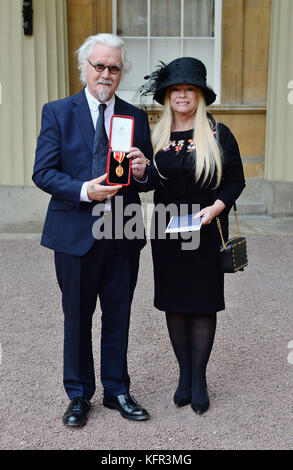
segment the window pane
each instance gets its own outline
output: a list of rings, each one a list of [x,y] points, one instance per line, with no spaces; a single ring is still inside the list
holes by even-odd
[[[131,71],[124,76],[119,86],[119,90],[132,90],[137,91],[140,85],[144,84],[144,76],[148,73],[147,66],[147,39],[124,39],[125,44],[127,52],[128,58],[132,63],[132,67]]]
[[[181,0],[151,0],[151,36],[180,36],[181,9]]]
[[[193,57],[202,61],[206,67],[207,71],[207,83],[213,87],[214,67],[214,40],[208,39],[185,39],[184,44],[183,55],[186,56]]]
[[[214,0],[184,0],[184,37],[214,37]]]
[[[117,35],[124,36],[147,36],[147,0],[117,0]]]
[[[160,39],[151,39],[151,71],[155,70],[156,65],[159,65],[159,61],[166,63],[168,63],[173,60],[180,56],[180,39],[173,38],[167,41]]]

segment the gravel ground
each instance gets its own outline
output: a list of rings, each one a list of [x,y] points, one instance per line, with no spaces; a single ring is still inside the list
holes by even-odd
[[[293,340],[292,308],[293,302],[293,234],[283,235],[248,235],[249,265],[244,272],[225,276],[226,310],[218,313],[218,329],[208,369],[208,379],[211,407],[203,416],[196,415],[189,406],[178,410],[171,401],[177,384],[177,366],[169,341],[163,313],[154,309],[152,271],[149,243],[142,253],[140,274],[133,304],[129,351],[129,364],[133,394],[152,414],[148,422],[130,422],[121,418],[119,413],[103,407],[99,372],[100,309],[96,312],[93,330],[97,380],[97,391],[92,401],[93,407],[86,427],[79,429],[68,429],[63,426],[61,418],[69,402],[62,386],[62,356],[63,316],[53,262],[53,252],[39,246],[38,236],[0,239],[0,261],[1,323],[0,338],[2,353],[0,403],[0,449],[177,449],[293,449],[293,364],[288,363],[288,343]]]

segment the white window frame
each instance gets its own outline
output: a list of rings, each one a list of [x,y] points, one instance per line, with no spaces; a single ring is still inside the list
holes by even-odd
[[[222,21],[222,0],[215,0],[214,37],[184,37],[184,0],[181,0],[181,11],[180,32],[180,36],[172,36],[172,39],[180,39],[180,53],[183,57],[183,52],[184,40],[189,39],[206,39],[214,41],[214,80],[213,80],[215,92],[217,93],[217,100],[212,104],[216,105],[221,103],[221,61]],[[147,36],[119,36],[122,40],[127,39],[135,39],[135,37],[147,40],[147,73],[149,74],[152,72],[151,67],[151,39],[170,39],[170,37],[158,36],[150,36],[150,22],[151,0],[147,0]],[[117,0],[112,0],[112,30],[113,34],[117,34]],[[133,97],[133,91],[131,91],[128,96],[123,96],[130,101]]]

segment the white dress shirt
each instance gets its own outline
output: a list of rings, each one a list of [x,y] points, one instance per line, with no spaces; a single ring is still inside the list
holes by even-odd
[[[101,102],[95,99],[86,86],[85,91],[86,98],[89,106],[94,128],[95,129],[99,114],[99,106]],[[104,103],[107,107],[104,112],[104,119],[105,129],[109,140],[110,128],[110,124],[111,118],[114,113],[115,99],[114,93],[110,100]],[[89,202],[93,202],[88,197],[87,193],[87,189],[88,181],[85,181],[82,186],[80,196],[80,201]],[[111,211],[111,198],[110,200],[106,200],[104,208],[105,211]],[[135,180],[141,183],[145,183],[148,178],[146,174],[146,178],[142,181],[135,178]]]
[[[94,128],[95,130],[99,114],[99,106],[101,102],[95,99],[86,86],[85,91],[86,98],[89,106]],[[104,113],[104,117],[105,129],[109,139],[110,127],[110,122],[111,118],[114,113],[115,97],[114,93],[110,100],[104,103],[107,107]],[[84,182],[81,189],[80,197],[80,201],[92,202],[87,195],[87,188],[88,182]],[[111,200],[106,200],[104,210],[111,210]]]

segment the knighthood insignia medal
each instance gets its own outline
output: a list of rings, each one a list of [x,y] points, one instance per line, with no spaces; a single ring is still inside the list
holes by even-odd
[[[115,159],[119,164],[116,169],[116,174],[119,178],[120,177],[123,175],[124,171],[123,166],[122,168],[121,164],[125,156],[125,152],[121,152],[115,151],[113,153],[114,160]]]

